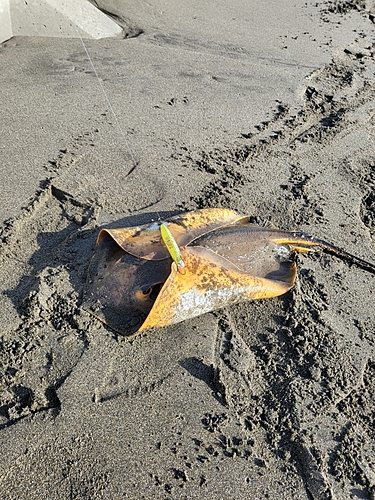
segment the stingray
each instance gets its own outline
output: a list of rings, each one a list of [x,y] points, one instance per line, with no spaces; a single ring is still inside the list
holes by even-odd
[[[240,215],[232,210],[215,208],[185,213],[168,219],[162,223],[154,223],[133,227],[101,230],[98,236],[94,255],[90,264],[82,307],[122,335],[130,336],[148,329],[175,324],[196,316],[242,301],[268,298],[282,295],[293,287],[296,277],[296,253],[322,250],[349,261],[375,274],[375,265],[351,254],[334,245],[299,231],[295,232],[263,227],[249,223],[249,217]]]

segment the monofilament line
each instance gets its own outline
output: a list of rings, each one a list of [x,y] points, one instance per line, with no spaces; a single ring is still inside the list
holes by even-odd
[[[100,78],[97,72],[92,59],[90,55],[82,37],[77,27],[74,25],[78,35],[86,54],[92,68],[102,91],[109,108],[114,118],[115,122],[122,137],[130,155],[133,165],[127,174],[128,175],[137,167],[138,163],[135,159],[134,155],[131,148],[128,140],[120,124],[116,114],[107,94]]]

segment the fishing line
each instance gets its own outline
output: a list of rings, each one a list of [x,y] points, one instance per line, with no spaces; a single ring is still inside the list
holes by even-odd
[[[126,175],[127,176],[131,174],[138,165],[138,163],[135,159],[134,155],[129,142],[120,124],[116,114],[99,76],[92,59],[84,41],[76,25],[73,25],[76,31],[84,49],[91,66],[93,70],[100,87],[102,91],[109,108],[114,118],[115,122],[127,148],[131,158],[133,165]]]

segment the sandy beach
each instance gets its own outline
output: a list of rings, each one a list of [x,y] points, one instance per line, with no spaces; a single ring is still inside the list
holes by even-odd
[[[82,309],[82,295],[99,228],[132,226],[207,207],[233,208],[259,225],[306,231],[375,264],[375,59],[375,4],[370,1],[223,1],[210,2],[97,0],[94,4],[121,24],[125,37],[83,41],[97,72],[96,76],[80,38],[14,37],[0,45],[0,176],[0,496],[3,500],[134,499],[318,499],[375,499],[375,275],[335,257],[319,253],[299,257],[296,287],[282,297],[239,304],[174,325],[128,338],[119,335]]]

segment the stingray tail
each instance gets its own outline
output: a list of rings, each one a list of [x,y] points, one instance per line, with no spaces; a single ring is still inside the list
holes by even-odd
[[[328,253],[335,255],[344,260],[352,263],[363,269],[375,274],[375,264],[367,261],[348,252],[332,244],[303,232],[279,232],[274,241],[281,244],[287,244],[297,252],[301,253],[302,252],[317,251],[322,250]]]

